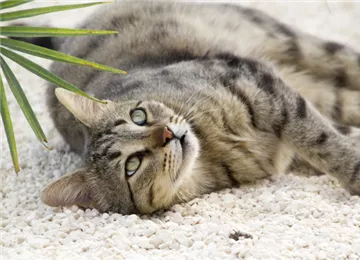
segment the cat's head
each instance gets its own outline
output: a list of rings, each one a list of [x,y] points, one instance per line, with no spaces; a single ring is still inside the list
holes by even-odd
[[[51,206],[77,205],[95,208],[102,212],[111,211],[125,214],[134,213],[149,213],[170,206],[176,201],[177,193],[185,178],[188,178],[199,152],[199,146],[198,141],[187,122],[164,104],[152,101],[131,101],[113,102],[109,101],[105,104],[98,103],[62,89],[56,89],[56,95],[61,103],[87,128],[87,151],[85,167],[63,177],[47,186],[42,193],[42,201]]]

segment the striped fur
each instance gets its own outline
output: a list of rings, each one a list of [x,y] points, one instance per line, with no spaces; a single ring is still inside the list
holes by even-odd
[[[109,100],[105,107],[80,97],[75,99],[65,91],[59,102],[50,87],[48,101],[55,124],[71,147],[85,157],[87,167],[49,185],[43,192],[43,201],[52,206],[72,204],[90,205],[102,211],[111,211],[123,213],[148,213],[220,189],[290,171],[295,171],[316,175],[325,173],[334,177],[351,193],[360,194],[360,153],[358,149],[360,118],[360,55],[351,48],[335,42],[322,40],[294,29],[259,11],[238,6],[180,3],[144,3],[110,4],[95,13],[84,23],[83,28],[118,30],[119,35],[70,38],[61,44],[61,50],[72,55],[128,70],[126,76],[105,73],[68,64],[53,64],[50,70],[99,98]],[[133,176],[126,176],[124,163],[133,154],[141,156],[141,166]],[[134,125],[130,117],[133,110],[140,108],[146,112],[148,119],[145,126]],[[164,137],[164,126],[174,130],[173,134],[183,137],[169,142]],[[84,185],[70,185],[73,177],[75,183],[83,181]]]

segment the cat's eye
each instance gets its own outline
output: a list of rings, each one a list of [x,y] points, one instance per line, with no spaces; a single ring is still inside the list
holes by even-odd
[[[141,161],[141,157],[139,155],[135,155],[131,157],[127,160],[125,167],[126,173],[128,176],[132,176],[138,169],[140,167]]]
[[[147,117],[146,112],[142,109],[136,109],[132,111],[130,116],[131,116],[132,121],[136,124],[142,126],[146,124],[147,122]]]

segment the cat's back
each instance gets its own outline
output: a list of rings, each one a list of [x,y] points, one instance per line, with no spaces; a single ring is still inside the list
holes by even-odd
[[[135,70],[157,67],[197,57],[210,56],[225,52],[245,56],[257,47],[251,43],[254,39],[247,39],[246,31],[253,26],[249,19],[245,19],[247,10],[239,6],[211,4],[151,2],[141,2],[131,3],[117,3],[105,5],[83,22],[82,28],[100,29],[118,31],[117,35],[111,35],[67,38],[61,46],[61,51],[80,58],[86,59],[128,71],[130,73]],[[103,82],[103,78],[109,77],[107,73],[100,72],[87,68],[66,64],[55,63],[52,67],[52,71],[81,88],[97,94],[94,88],[98,88],[99,82]]]

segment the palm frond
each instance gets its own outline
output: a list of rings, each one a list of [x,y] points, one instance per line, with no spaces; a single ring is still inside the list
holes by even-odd
[[[8,104],[2,79],[0,76],[0,111],[5,131],[7,138],[10,151],[15,171],[17,174],[20,170],[18,158],[18,155],[15,138],[13,128],[12,122],[9,111]]]
[[[74,85],[68,82],[56,75],[52,73],[33,62],[28,59],[9,50],[2,47],[0,47],[0,51],[3,55],[17,63],[21,66],[39,76],[47,81],[66,89],[80,95],[91,99],[95,101],[106,103],[105,101],[102,101],[90,96],[84,92],[82,91]]]
[[[4,59],[0,55],[0,64],[3,72],[5,76],[11,90],[26,118],[29,124],[33,130],[38,139],[43,145],[47,147],[45,143],[47,143],[47,139],[35,115],[27,98],[18,81],[13,73]]]
[[[0,35],[10,37],[56,37],[77,36],[100,35],[116,34],[119,32],[115,31],[101,30],[77,29],[58,28],[40,27],[16,26],[0,26]]]
[[[107,3],[105,2],[94,2],[94,3],[67,5],[52,6],[50,7],[35,8],[17,11],[2,13],[1,14],[1,21],[7,21],[36,16],[49,13],[63,11],[70,10],[87,7]]]
[[[90,67],[95,69],[109,72],[116,73],[126,74],[126,72],[121,70],[115,69],[104,65],[96,64],[98,63],[88,61],[78,58],[56,51],[35,45],[11,39],[1,39],[1,45],[12,49],[32,55],[47,59],[53,60],[54,61],[70,63]]]

